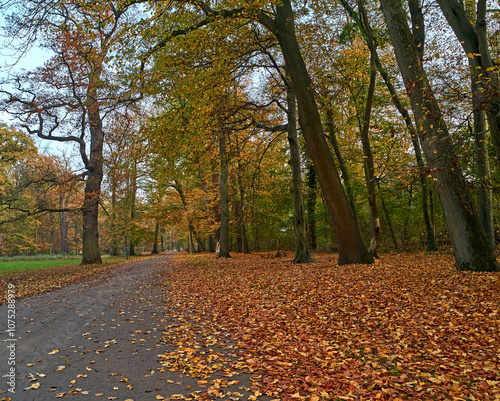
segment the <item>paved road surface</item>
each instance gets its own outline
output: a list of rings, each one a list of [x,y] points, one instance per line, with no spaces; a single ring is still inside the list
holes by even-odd
[[[16,301],[16,341],[10,341],[3,330],[0,345],[0,371],[2,375],[0,399],[9,397],[15,401],[49,401],[63,396],[68,400],[127,400],[142,401],[157,400],[159,396],[169,399],[172,394],[188,394],[197,389],[197,379],[184,376],[178,372],[159,373],[160,364],[157,355],[164,352],[166,346],[160,339],[165,325],[170,323],[165,307],[166,295],[158,285],[158,273],[169,268],[169,255],[162,255],[117,267],[98,280],[71,286],[43,295]],[[15,394],[9,393],[9,377],[5,377],[10,368],[8,362],[12,343],[16,344],[15,351],[16,367]],[[3,304],[0,308],[0,317],[2,324],[7,322],[7,306]],[[244,383],[249,377],[245,376],[239,379]],[[248,391],[243,399],[248,399]]]

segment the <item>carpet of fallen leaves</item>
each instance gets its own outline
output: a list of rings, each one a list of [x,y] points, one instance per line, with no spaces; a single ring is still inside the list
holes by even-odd
[[[234,394],[228,394],[226,388],[232,377],[241,372],[254,373],[251,399],[269,397],[274,400],[399,400],[414,399],[437,400],[500,400],[500,273],[456,272],[451,256],[418,254],[384,254],[374,265],[337,266],[335,255],[316,255],[316,263],[293,265],[290,258],[270,258],[263,254],[241,255],[235,253],[231,259],[216,259],[213,255],[203,254],[194,256],[180,255],[175,259],[175,268],[163,276],[168,296],[167,303],[180,323],[169,326],[163,339],[170,346],[161,357],[164,368],[198,377],[206,392],[198,398],[233,399]],[[214,371],[224,372],[227,379],[210,380]]]

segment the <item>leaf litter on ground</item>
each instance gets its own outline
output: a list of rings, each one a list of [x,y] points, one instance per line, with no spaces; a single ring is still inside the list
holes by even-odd
[[[315,255],[316,263],[292,265],[291,258],[270,259],[261,254],[235,254],[229,259],[216,259],[212,254],[178,255],[174,262],[174,268],[164,273],[163,284],[167,288],[169,310],[179,323],[167,327],[162,341],[171,346],[160,356],[163,368],[199,378],[199,389],[191,395],[191,399],[238,399],[240,393],[226,389],[237,382],[237,374],[253,373],[250,400],[265,396],[277,400],[373,400],[433,399],[438,400],[500,400],[500,274],[494,273],[459,272],[454,269],[452,257],[445,255],[413,254],[384,254],[375,264],[337,266],[335,255]],[[212,379],[214,372],[222,372],[224,379]]]

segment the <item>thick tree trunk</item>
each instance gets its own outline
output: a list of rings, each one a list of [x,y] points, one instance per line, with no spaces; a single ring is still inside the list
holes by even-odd
[[[305,213],[303,200],[302,181],[300,151],[296,123],[296,106],[295,99],[292,87],[288,84],[287,93],[287,102],[288,112],[287,133],[290,152],[290,162],[292,173],[292,188],[293,210],[293,223],[295,246],[295,255],[293,263],[307,263],[313,261],[310,255],[307,236]]]
[[[69,224],[68,212],[59,212],[60,234],[60,254],[69,254],[68,238]],[[65,194],[59,194],[59,207],[62,209],[68,209],[68,196],[65,196]]]
[[[221,198],[220,202],[221,214],[220,224],[219,247],[217,257],[230,257],[229,244],[229,211],[228,190],[229,168],[229,156],[227,150],[227,132],[223,129],[220,133],[219,141],[220,161],[220,194]]]
[[[377,71],[375,65],[374,57],[372,54],[371,61],[371,69],[370,80],[365,109],[361,130],[361,139],[364,156],[364,167],[370,213],[370,241],[369,252],[373,257],[378,258],[377,251],[381,230],[376,198],[376,179],[372,152],[369,139],[369,133],[370,119],[376,80]]]
[[[392,40],[398,63],[412,106],[422,147],[432,174],[436,181],[436,189],[441,202],[451,242],[454,250],[456,266],[458,270],[491,271],[496,271],[500,269],[495,257],[491,246],[481,225],[461,169],[446,125],[423,68],[418,49],[407,22],[406,14],[399,0],[381,0],[381,5]]]
[[[475,149],[477,172],[478,200],[479,218],[487,236],[493,248],[496,248],[494,233],[493,202],[491,186],[491,175],[490,168],[487,145],[487,135],[486,116],[484,110],[481,109],[481,100],[477,98],[480,91],[476,78],[472,77],[471,81],[471,85],[473,96],[473,133],[475,141]],[[471,62],[471,69],[473,67]]]
[[[353,214],[336,168],[333,158],[326,141],[317,105],[315,100],[314,89],[299,47],[295,33],[294,18],[290,0],[283,0],[276,8],[276,20],[271,20],[268,15],[260,14],[258,20],[274,33],[278,41],[286,63],[297,101],[299,113],[299,121],[309,152],[317,173],[319,182],[339,240],[339,264],[358,263],[373,263],[373,259],[363,242],[358,223]]]
[[[99,244],[98,211],[100,201],[101,189],[101,185],[103,177],[103,152],[104,134],[98,104],[93,102],[88,109],[90,129],[90,153],[88,174],[84,192],[83,215],[82,254],[82,265],[91,264],[102,263]]]
[[[492,246],[496,247],[494,235],[493,200],[490,184],[491,178],[488,154],[486,133],[487,131],[484,111],[476,109],[474,109],[474,131],[477,171],[478,191],[478,199],[479,215],[481,223]]]

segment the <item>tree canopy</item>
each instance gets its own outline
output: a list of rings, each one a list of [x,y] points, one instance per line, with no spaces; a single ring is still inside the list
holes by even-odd
[[[378,253],[394,249],[452,250],[458,270],[497,270],[495,237],[500,217],[496,208],[500,146],[498,7],[485,0],[464,4],[452,0],[396,2],[392,0],[324,2],[274,1],[104,1],[7,1],[0,5],[6,16],[4,35],[19,53],[34,45],[51,50],[52,56],[44,65],[32,71],[3,75],[1,109],[16,119],[13,126],[1,126],[0,232],[4,238],[21,238],[29,247],[2,246],[0,252],[10,254],[47,250],[67,252],[68,248],[83,252],[82,263],[100,263],[100,251],[133,253],[137,249],[186,249],[192,252],[210,251],[227,258],[233,252],[269,251],[278,253],[295,248],[297,262],[309,262],[311,250],[339,251],[339,264],[371,263]],[[49,154],[39,154],[32,141],[33,136],[65,144],[80,157],[66,161]],[[46,224],[52,227],[52,237],[41,236],[38,228]],[[12,221],[25,221],[26,232],[18,230]],[[44,197],[33,198],[34,188],[43,188]]]

